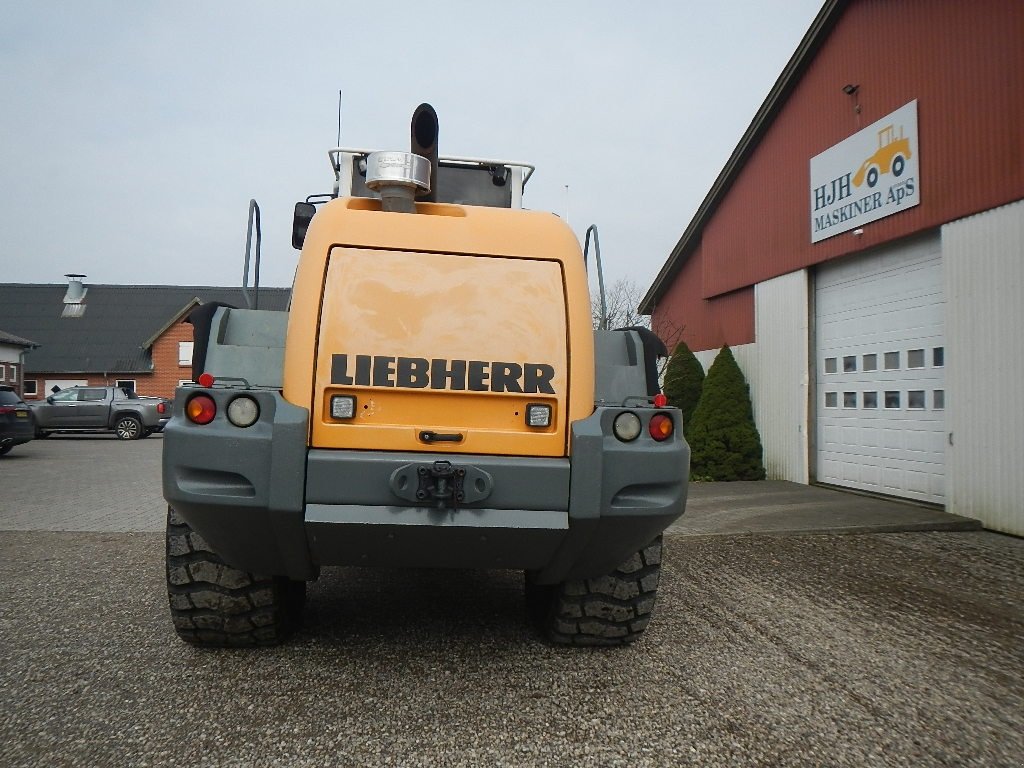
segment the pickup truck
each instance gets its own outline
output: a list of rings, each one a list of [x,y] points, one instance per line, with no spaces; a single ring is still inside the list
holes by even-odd
[[[140,396],[119,387],[100,387],[76,386],[56,392],[40,402],[31,404],[36,424],[36,435],[43,438],[53,432],[77,431],[84,432],[114,432],[119,439],[128,440],[143,438],[163,429],[171,417],[171,401],[165,398]]]

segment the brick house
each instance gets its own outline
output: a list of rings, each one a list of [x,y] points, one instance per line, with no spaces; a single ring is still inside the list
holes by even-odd
[[[13,386],[20,395],[23,376],[24,358],[25,354],[38,346],[35,342],[29,340],[0,329],[0,385]]]
[[[192,327],[186,320],[196,306],[215,301],[238,307],[246,306],[241,289],[203,286],[168,286],[84,285],[76,274],[68,284],[0,284],[0,326],[7,336],[36,347],[23,354],[18,377],[25,400],[42,399],[56,387],[118,385],[131,387],[141,395],[171,397],[179,382],[191,380]],[[260,309],[283,310],[287,308],[290,288],[260,288],[259,305]]]

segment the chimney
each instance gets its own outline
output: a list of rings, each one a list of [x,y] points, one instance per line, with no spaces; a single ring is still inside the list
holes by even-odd
[[[74,318],[80,317],[84,314],[85,308],[84,300],[88,290],[81,280],[87,276],[83,274],[70,273],[65,275],[68,280],[68,287],[65,295],[63,299],[64,306],[63,311],[61,316],[65,318],[71,317]]]

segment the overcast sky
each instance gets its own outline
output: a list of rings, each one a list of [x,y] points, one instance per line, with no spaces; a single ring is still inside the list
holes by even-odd
[[[565,215],[578,235],[598,224],[607,279],[629,277],[647,289],[819,9],[822,0],[695,2],[390,2],[49,2],[0,1],[0,281],[59,284],[67,272],[86,273],[88,283],[240,285],[248,201],[258,199],[263,223],[262,285],[290,286],[298,254],[290,248],[291,207],[309,194],[330,191],[334,179],[325,151],[336,142],[338,90],[343,91],[342,145],[406,150],[410,115],[419,102],[431,102],[440,116],[440,153],[529,161],[538,167],[526,190],[524,206]]]

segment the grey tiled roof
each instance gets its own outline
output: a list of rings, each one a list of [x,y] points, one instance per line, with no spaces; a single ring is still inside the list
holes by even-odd
[[[196,298],[202,303],[217,301],[239,307],[246,307],[241,289],[203,286],[162,286],[86,285],[85,310],[81,317],[62,317],[67,284],[9,284],[0,284],[0,327],[9,333],[32,339],[39,347],[25,356],[25,373],[78,372],[147,372],[152,370],[151,351],[143,346]],[[283,310],[287,308],[290,288],[260,288],[259,309]]]

